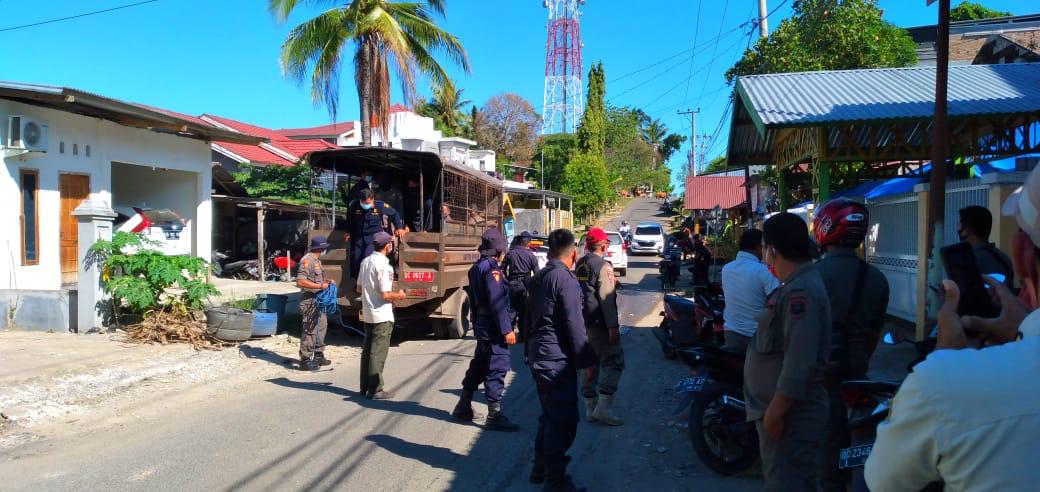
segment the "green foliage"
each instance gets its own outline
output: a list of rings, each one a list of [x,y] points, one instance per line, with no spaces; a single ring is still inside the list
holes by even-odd
[[[606,119],[604,102],[605,86],[604,72],[602,62],[594,64],[590,69],[588,76],[588,89],[585,110],[577,130],[577,138],[580,150],[585,153],[593,155],[602,155],[604,150],[606,134]]]
[[[720,155],[710,160],[706,167],[704,169],[703,173],[706,174],[722,171],[726,170],[727,166],[727,162],[725,157]]]
[[[548,135],[541,137],[536,144],[536,151],[532,161],[537,171],[541,171],[542,161],[544,155],[544,188],[554,191],[561,191],[565,168],[575,154],[578,146],[576,137],[572,134],[561,133]],[[541,179],[540,175],[532,173],[529,177],[533,179]]]
[[[278,200],[299,205],[308,203],[311,186],[312,169],[308,166],[303,164],[297,164],[289,166],[269,165],[254,165],[244,164],[240,166],[242,171],[234,173],[235,182],[241,185],[246,191],[250,197]]]
[[[687,137],[679,134],[671,133],[664,138],[658,150],[661,156],[662,162],[667,162],[687,139]]]
[[[449,81],[441,85],[433,85],[432,90],[432,99],[420,101],[416,106],[416,113],[434,119],[435,129],[441,131],[445,137],[466,137],[472,133],[471,126],[471,121],[467,112],[463,111],[464,107],[471,104],[471,100],[463,99],[463,89],[456,89],[453,83]]]
[[[256,306],[256,298],[243,298],[241,299],[236,299],[226,302],[225,305],[227,306],[245,310],[253,310]]]
[[[140,315],[156,310],[170,310],[176,312],[201,309],[207,297],[219,294],[216,288],[206,280],[208,265],[201,258],[183,255],[169,256],[153,249],[157,244],[135,233],[116,232],[110,241],[100,240],[89,248],[86,263],[98,265],[102,272],[102,288],[112,297],[116,310]],[[167,289],[178,289],[174,293]]]
[[[1012,16],[1012,12],[994,10],[977,3],[965,1],[950,10],[950,22],[973,20]]]
[[[727,81],[731,82],[739,75],[827,70],[910,66],[916,63],[915,45],[906,31],[883,19],[875,0],[799,0],[794,3],[792,16],[781,21],[774,32],[766,38],[759,39],[726,74]]]
[[[609,202],[610,196],[607,172],[602,157],[597,155],[583,154],[578,154],[567,165],[564,170],[562,192],[574,196],[574,210],[577,216],[583,219],[593,216],[597,212],[604,211]]]

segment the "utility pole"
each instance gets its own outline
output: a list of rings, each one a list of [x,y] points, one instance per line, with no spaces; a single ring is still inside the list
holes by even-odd
[[[759,22],[759,30],[760,38],[764,38],[768,37],[767,11],[766,0],[758,0]]]
[[[700,112],[699,108],[695,110],[678,111],[677,114],[682,115],[691,115],[691,149],[688,155],[688,169],[687,176],[691,175],[696,176],[698,171],[697,164],[697,145],[696,122],[696,115]]]
[[[939,285],[944,275],[938,252],[942,244],[944,228],[946,167],[947,149],[949,144],[948,111],[947,105],[949,50],[949,24],[950,0],[939,0],[936,44],[936,73],[934,113],[932,128],[932,152],[927,222],[928,261],[925,266],[927,270],[925,277],[927,283],[924,290],[928,300],[925,319],[934,319],[939,307],[941,295],[930,288]],[[917,340],[924,339],[924,323],[918,323]],[[930,5],[937,0],[927,0],[927,4]]]

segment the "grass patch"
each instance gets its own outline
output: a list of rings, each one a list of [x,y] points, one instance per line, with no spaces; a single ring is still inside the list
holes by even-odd
[[[255,309],[256,303],[256,298],[245,298],[243,299],[237,299],[231,300],[225,303],[226,306],[232,307],[245,310],[251,310]]]

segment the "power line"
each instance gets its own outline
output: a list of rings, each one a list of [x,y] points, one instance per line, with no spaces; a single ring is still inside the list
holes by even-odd
[[[692,79],[694,61],[696,53],[691,53],[690,58],[690,67],[688,75],[687,83],[682,104],[682,106],[686,104]],[[698,7],[696,24],[695,29],[695,34],[693,44],[695,47],[699,34],[699,24],[703,0],[698,0]]]
[[[68,20],[80,18],[114,11],[155,2],[160,0],[145,0],[138,2],[114,7],[106,9],[88,12],[71,16],[63,17],[22,25],[4,28],[0,28],[0,32],[12,31],[14,30],[38,26]]]
[[[706,75],[699,95],[698,94],[696,105],[700,104],[702,98],[708,82],[708,75]],[[729,4],[729,0],[727,0],[724,7],[720,24],[719,30],[721,33],[722,30]],[[710,72],[712,66],[713,66],[717,52],[718,44],[716,43],[713,49],[712,55],[709,61],[709,66],[708,71]]]

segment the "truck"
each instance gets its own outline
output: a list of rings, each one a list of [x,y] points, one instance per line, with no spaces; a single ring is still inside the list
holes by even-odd
[[[366,171],[375,175],[376,197],[401,198],[397,204],[388,203],[401,213],[409,232],[395,239],[395,247],[390,259],[395,271],[393,291],[404,290],[407,299],[395,303],[395,320],[411,320],[410,326],[420,326],[439,337],[459,339],[470,329],[470,301],[467,293],[469,268],[480,258],[478,250],[483,232],[492,228],[501,230],[503,185],[500,180],[459,164],[443,161],[436,153],[377,147],[352,147],[311,152],[306,160],[315,171],[333,174],[345,190],[358,181],[361,174]],[[349,244],[345,243],[346,223],[337,219],[332,229],[311,231],[310,236],[326,236],[331,246],[322,260],[327,276],[338,283],[338,302],[344,323],[362,319],[360,298],[351,266]],[[346,207],[351,198],[339,199],[340,206]]]

